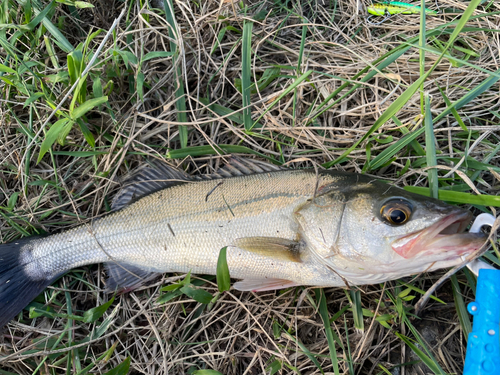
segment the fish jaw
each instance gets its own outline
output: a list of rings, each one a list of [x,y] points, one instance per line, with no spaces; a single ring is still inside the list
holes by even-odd
[[[472,214],[467,211],[465,212],[461,211],[450,214],[427,228],[399,238],[392,242],[391,246],[394,251],[401,256],[406,259],[414,258],[418,255],[433,255],[441,253],[449,253],[453,258],[464,254],[470,253],[480,248],[487,237],[481,233],[466,233],[465,230],[469,224],[472,218]]]

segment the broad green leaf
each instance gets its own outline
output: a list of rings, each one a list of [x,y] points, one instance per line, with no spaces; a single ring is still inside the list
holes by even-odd
[[[0,65],[0,72],[12,73],[15,74],[16,72],[15,70],[5,65],[1,64]]]
[[[128,69],[129,64],[137,65],[138,61],[136,56],[131,52],[129,51],[119,50],[117,51],[122,58],[124,62]]]
[[[161,295],[160,296],[157,300],[158,305],[159,304],[163,304],[166,303],[175,298],[181,295],[182,295],[182,293],[179,288],[175,290]]]
[[[186,285],[179,290],[184,294],[200,303],[207,304],[213,299],[212,295],[206,291],[202,289],[196,289]]]
[[[7,208],[11,211],[15,208],[20,192],[14,192],[9,198],[7,205]]]
[[[267,367],[268,372],[269,370],[269,375],[273,375],[275,374],[282,369],[282,361],[280,361],[276,359]]]
[[[37,163],[39,163],[45,154],[52,146],[58,138],[59,134],[64,127],[71,119],[63,118],[54,123],[50,128],[46,134],[44,139],[40,147],[39,157],[38,155]]]
[[[82,116],[92,109],[97,106],[105,103],[109,100],[107,96],[102,96],[104,97],[90,99],[85,102],[78,107],[73,110],[70,114],[72,119],[75,120]]]
[[[66,139],[74,124],[74,122],[73,121],[69,121],[66,125],[63,126],[59,133],[57,138],[57,142],[62,146],[64,146],[66,143]]]
[[[93,86],[92,84],[93,95],[95,98],[102,97],[103,95],[103,90],[100,76],[97,76],[93,77]]]
[[[111,305],[113,303],[115,296],[113,296],[109,301],[99,306],[90,309],[83,314],[84,322],[87,323],[92,323],[94,322],[102,316]]]
[[[143,56],[142,62],[145,62],[152,59],[159,58],[165,58],[174,55],[174,52],[166,51],[155,51],[147,53],[144,57]]]
[[[81,51],[79,49],[75,49],[74,51],[67,55],[67,66],[71,81],[72,84],[75,83],[82,72],[83,55]]]
[[[45,96],[44,95],[44,94],[40,92],[36,92],[38,93],[33,94],[27,99],[23,105],[24,108],[41,97]]]
[[[74,4],[75,7],[80,9],[89,8],[95,8],[93,7],[95,6],[90,3],[82,1],[75,1]]]
[[[80,129],[86,140],[89,145],[93,148],[95,147],[95,139],[93,135],[90,130],[81,118],[77,120],[78,126],[79,124]]]
[[[227,246],[221,249],[219,254],[216,273],[218,288],[220,292],[224,292],[230,290],[230,276],[228,267],[227,262]]]
[[[139,72],[137,75],[137,81],[136,79],[137,88],[137,92],[140,101],[143,101],[144,91],[143,92],[144,81],[145,77],[143,72]]]
[[[129,372],[130,364],[131,360],[128,356],[124,361],[113,369],[103,374],[106,375],[127,375]]]

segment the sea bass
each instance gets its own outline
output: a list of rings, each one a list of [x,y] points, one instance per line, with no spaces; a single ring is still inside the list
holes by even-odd
[[[473,216],[468,211],[394,187],[368,176],[328,170],[284,170],[266,163],[234,158],[230,163],[211,176],[193,177],[162,164],[142,168],[126,182],[114,199],[111,213],[74,228],[45,237],[31,237],[0,246],[0,327],[4,325],[49,285],[72,268],[104,262],[109,276],[107,287],[112,290],[119,288],[132,289],[153,275],[166,272],[189,272],[215,275],[219,251],[227,245],[227,262],[231,277],[242,280],[233,285],[238,290],[264,291],[300,285],[319,286],[345,286],[377,283],[409,275],[455,265],[461,262],[460,256],[476,251],[484,243],[485,235],[464,232]]]

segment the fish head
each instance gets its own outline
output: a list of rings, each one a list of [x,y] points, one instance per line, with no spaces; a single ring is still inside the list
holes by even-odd
[[[375,283],[432,270],[454,266],[462,262],[461,257],[473,253],[485,243],[486,235],[479,233],[469,233],[465,231],[472,219],[472,214],[462,208],[450,205],[438,200],[411,193],[404,190],[364,176],[359,176],[349,184],[339,184],[339,180],[330,186],[320,187],[312,205],[307,208],[310,212],[305,216],[312,217],[312,211],[316,211],[315,219],[307,223],[302,235],[316,257],[338,274],[352,283],[359,284]],[[304,217],[300,217],[304,228]],[[349,180],[347,174],[344,179]]]

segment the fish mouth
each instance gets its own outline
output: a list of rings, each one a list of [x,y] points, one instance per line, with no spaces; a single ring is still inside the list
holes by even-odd
[[[472,219],[473,214],[467,211],[463,212],[453,213],[445,217],[429,227],[425,229],[397,239],[392,244],[392,249],[405,259],[412,258],[421,253],[428,255],[440,253],[449,253],[453,257],[473,252],[481,247],[487,237],[482,233],[466,233],[465,231]]]

